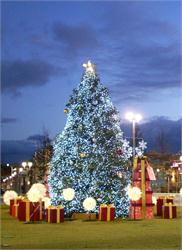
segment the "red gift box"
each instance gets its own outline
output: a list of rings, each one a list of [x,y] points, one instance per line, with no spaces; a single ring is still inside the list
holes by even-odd
[[[157,200],[157,216],[162,216],[162,207],[166,201],[166,198],[164,197],[159,197]]]
[[[142,206],[141,202],[140,204],[137,204],[133,202],[130,208],[130,218],[137,220],[138,220],[143,218],[142,213]],[[145,211],[145,219],[153,219],[153,204],[146,204]]]
[[[115,207],[111,204],[110,203],[107,207],[107,221],[114,221],[115,217]]]
[[[13,205],[15,204],[19,204],[22,200],[22,198],[16,198],[14,199],[10,199],[10,204],[9,209],[10,215],[12,215]]]
[[[157,216],[162,216],[162,208],[165,203],[172,203],[173,205],[173,197],[168,197],[162,196],[158,198],[157,201]]]
[[[58,207],[50,206],[49,206],[47,210],[46,208],[46,221],[49,223],[59,223],[64,222],[64,210],[62,206],[56,206]]]
[[[150,181],[146,181],[145,183],[146,187],[145,186],[146,191],[152,191],[151,184],[151,182]]]
[[[146,191],[146,203],[151,204],[152,202],[152,193],[154,192],[150,191]]]
[[[45,202],[33,202],[35,203],[28,201],[30,200],[25,200],[19,203],[18,212],[18,219],[21,221],[27,221],[25,222],[34,221],[39,221],[43,219],[44,203]]]
[[[141,203],[139,204],[135,204],[133,203],[130,208],[130,218],[135,219],[135,220],[142,219],[142,207]]]
[[[154,217],[153,208],[153,204],[147,204],[146,206],[145,215],[145,219],[153,219]]]
[[[112,204],[106,205],[107,204],[102,204],[99,209],[99,220],[102,221],[113,221],[115,218],[115,208]]]
[[[14,204],[12,207],[12,216],[16,218],[18,217],[18,210],[19,204]]]
[[[173,198],[168,198],[167,196],[166,201],[166,203],[172,203],[173,205]]]
[[[162,217],[166,219],[169,219],[176,218],[176,206],[171,203],[166,203],[162,208]]]
[[[105,204],[101,204],[99,210],[99,220],[102,221],[107,221],[107,205]]]

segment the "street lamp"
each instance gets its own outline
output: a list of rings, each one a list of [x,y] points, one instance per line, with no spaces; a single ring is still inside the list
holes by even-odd
[[[22,168],[26,168],[28,166],[30,169],[32,167],[33,163],[28,161],[29,162],[22,162],[22,164],[20,164],[24,167]]]
[[[136,133],[135,129],[136,131],[135,125],[136,127],[136,122],[139,122],[142,118],[143,117],[139,114],[135,114],[131,112],[127,112],[129,113],[126,113],[125,117],[128,121],[132,122],[132,130],[133,146],[133,162],[135,157],[135,153],[136,137]]]
[[[33,163],[29,161],[25,161],[21,163],[22,167],[20,167],[19,172],[23,174],[20,175],[22,175],[23,181],[23,192],[25,192],[26,188],[26,179],[27,179],[26,177],[29,171],[33,165]],[[28,183],[27,185],[29,185]]]

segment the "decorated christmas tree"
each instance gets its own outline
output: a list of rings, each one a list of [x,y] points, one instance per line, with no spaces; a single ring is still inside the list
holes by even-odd
[[[123,133],[120,128],[119,116],[109,97],[108,90],[101,83],[94,66],[90,61],[83,65],[85,68],[81,81],[77,89],[74,89],[69,101],[64,110],[67,117],[67,121],[64,129],[62,133],[58,134],[54,142],[53,149],[53,156],[50,163],[49,176],[48,178],[51,201],[53,205],[57,205],[61,204],[64,208],[67,215],[77,212],[84,212],[83,201],[88,197],[93,197],[96,201],[96,207],[94,211],[98,211],[100,204],[113,204],[116,208],[116,215],[126,217],[129,213],[129,201],[127,192],[127,188],[130,182],[131,172],[131,168],[128,164],[133,150],[129,147],[129,143],[123,137]],[[63,189],[72,188],[75,192],[74,200],[66,201],[63,196]]]

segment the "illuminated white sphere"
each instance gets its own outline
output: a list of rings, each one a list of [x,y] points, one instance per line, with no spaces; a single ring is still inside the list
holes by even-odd
[[[157,204],[157,200],[155,196],[152,196],[152,203],[156,205]]]
[[[33,184],[29,191],[28,190],[27,196],[29,200],[33,202],[37,202],[44,198],[46,194],[46,189],[44,185],[40,183],[35,183],[37,184]]]
[[[133,201],[136,201],[140,199],[141,197],[141,192],[140,188],[136,187],[130,187],[128,190],[128,194],[129,198]]]
[[[86,198],[83,202],[83,206],[85,210],[90,211],[94,209],[95,209],[96,205],[96,200],[93,198],[91,197]]]
[[[63,196],[66,201],[70,201],[73,200],[74,196],[75,196],[75,192],[74,189],[70,188],[66,188],[68,189],[63,189]]]
[[[10,200],[13,199],[17,198],[18,196],[18,195],[15,191],[11,190],[10,191],[6,191],[3,196],[3,200],[6,205],[10,205]]]

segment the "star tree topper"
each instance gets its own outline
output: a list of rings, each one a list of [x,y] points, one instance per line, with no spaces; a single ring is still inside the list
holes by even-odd
[[[89,72],[94,73],[95,71],[95,65],[91,63],[90,59],[88,62],[83,64],[84,69],[85,67],[86,72]]]

